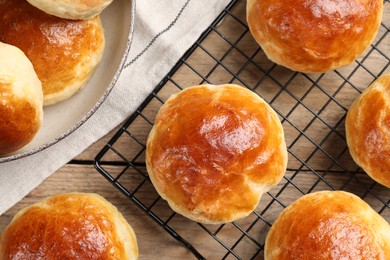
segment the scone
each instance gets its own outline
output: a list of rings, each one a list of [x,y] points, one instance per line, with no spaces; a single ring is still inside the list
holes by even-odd
[[[236,85],[228,84],[219,86],[205,85],[189,87],[170,97],[158,112],[152,129],[147,139],[146,156],[146,166],[151,180],[158,193],[167,201],[173,210],[194,221],[213,224],[230,222],[248,215],[253,211],[258,204],[262,194],[269,190],[281,180],[285,173],[287,164],[287,152],[282,125],[276,113],[265,101],[252,91]]]
[[[99,17],[84,21],[76,21],[68,20],[52,16],[45,13],[34,7],[24,0],[2,0],[0,6],[0,41],[13,45],[21,49],[31,61],[38,76],[42,83],[44,98],[44,105],[54,104],[69,98],[83,87],[94,71],[101,59],[103,52],[105,42],[103,28]]]
[[[63,18],[68,19],[83,20],[90,19],[100,14],[113,0],[26,0],[31,4],[45,12],[52,15]]]
[[[374,38],[379,28],[382,16],[383,8],[383,0],[316,0],[312,1],[302,0],[295,1],[287,0],[247,0],[247,22],[253,36],[269,59],[276,63],[296,71],[310,73],[326,72],[351,63],[364,52]]]
[[[375,211],[365,202],[358,197],[350,193],[341,191],[322,191],[306,195],[294,202],[281,213],[267,234],[264,252],[265,260],[335,259],[390,259],[390,225]]]
[[[99,195],[91,193],[69,193],[52,196],[23,209],[15,215],[12,221],[6,228],[0,238],[0,259],[4,260],[13,259],[118,259],[138,259],[138,247],[134,231],[116,207]]]
[[[15,151],[31,142],[34,137],[41,127],[43,116],[43,96],[41,83],[31,63],[24,53],[16,47],[6,44],[0,42],[0,134],[0,155],[8,154]]]
[[[372,178],[379,183],[390,188],[390,71],[380,77],[369,86],[354,102],[348,111],[345,124],[347,144],[351,155],[355,162]]]

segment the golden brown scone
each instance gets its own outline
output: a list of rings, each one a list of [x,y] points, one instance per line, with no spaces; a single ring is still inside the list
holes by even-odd
[[[0,155],[8,154],[15,151],[29,143],[34,137],[39,130],[41,126],[43,115],[43,96],[41,83],[31,63],[24,53],[19,49],[13,46],[5,44],[0,42],[0,135]]]
[[[58,18],[47,14],[34,7],[24,0],[2,0],[0,3],[0,10],[4,10],[0,15],[0,41],[16,46],[22,50],[31,61],[42,84],[44,96],[44,105],[54,104],[67,99],[83,87],[92,74],[95,68],[101,59],[104,47],[104,34],[102,25],[99,17],[85,21],[74,21]]]
[[[262,99],[258,95],[247,89],[236,85],[228,84],[219,86],[203,85],[190,87],[170,97],[168,101],[160,108],[147,141],[146,160],[147,171],[154,186],[163,199],[167,200],[173,210],[197,222],[217,224],[229,222],[249,215],[257,206],[262,195],[281,180],[284,175],[287,164],[287,152],[282,125],[275,111]]]
[[[26,0],[31,4],[45,12],[52,15],[63,18],[67,19],[84,20],[92,18],[100,14],[113,0]]]
[[[311,73],[325,72],[352,63],[370,44],[374,38],[379,28],[382,16],[383,8],[383,0],[297,0],[247,0],[247,22],[253,36],[271,61],[296,71]]]
[[[91,193],[69,193],[56,195],[45,199],[26,208],[17,213],[10,224],[5,229],[0,239],[0,259],[4,260],[13,259],[113,259],[117,260],[138,258],[138,248],[135,234],[133,230],[116,207],[99,195]]]
[[[390,188],[390,71],[372,83],[354,102],[348,111],[345,124],[346,132],[346,138],[350,153],[355,162],[372,178],[379,183]]]
[[[303,196],[285,209],[279,216],[267,234],[265,245],[265,260],[342,259],[390,259],[390,225],[375,211],[365,202],[358,197],[350,193],[341,191],[322,191]]]

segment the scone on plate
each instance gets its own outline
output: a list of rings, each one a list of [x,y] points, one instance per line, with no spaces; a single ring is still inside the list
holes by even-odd
[[[84,20],[92,18],[100,14],[113,0],[26,0],[31,4],[45,12],[51,15],[67,19]]]
[[[390,71],[376,79],[365,91],[364,90],[354,102],[348,111],[345,124],[347,144],[351,155],[355,162],[372,178],[379,183],[390,188]]]
[[[264,253],[265,260],[292,260],[315,259],[390,259],[390,227],[389,223],[361,199],[352,193],[341,191],[320,191],[303,196],[284,209],[270,229],[266,238]]]
[[[6,43],[13,45],[21,49],[31,61],[38,76],[42,83],[44,98],[44,106],[54,104],[69,98],[82,88],[90,77],[101,60],[104,49],[105,41],[103,28],[99,16],[85,21],[78,21],[68,20],[49,15],[33,6],[24,0],[5,0],[0,2],[0,41]]]
[[[9,154],[30,143],[41,127],[43,116],[43,96],[41,83],[30,61],[22,51],[16,47],[6,44],[0,42],[0,135],[0,155]]]
[[[170,97],[158,112],[152,129],[147,140],[146,155],[146,166],[151,180],[158,193],[167,201],[173,210],[194,221],[213,224],[230,222],[248,215],[256,208],[263,194],[279,183],[285,173],[287,164],[287,152],[282,125],[275,111],[261,98],[253,92],[243,87],[231,84],[217,85],[204,85],[189,87]]]
[[[99,195],[92,193],[67,193],[52,196],[23,209],[15,215],[0,237],[0,259],[4,260],[13,259],[118,259],[133,260],[138,258],[138,249],[136,237],[132,228],[119,211],[109,202]]]
[[[380,25],[383,9],[383,0],[315,0],[311,1],[303,0],[247,0],[247,23],[254,38],[259,44],[269,59],[276,63],[296,71],[310,73],[326,72],[351,63],[366,50],[376,35]]]

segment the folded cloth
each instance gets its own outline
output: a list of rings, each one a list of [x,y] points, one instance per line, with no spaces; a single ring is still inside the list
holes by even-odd
[[[79,128],[69,136],[52,146],[36,154],[18,160],[0,164],[0,215],[15,204],[41,183],[42,181],[124,121],[142,102],[153,89],[169,71],[177,61],[228,4],[231,0],[161,0],[157,1],[151,0],[142,0],[136,3],[135,31],[130,52],[120,76],[112,91],[100,108]]]

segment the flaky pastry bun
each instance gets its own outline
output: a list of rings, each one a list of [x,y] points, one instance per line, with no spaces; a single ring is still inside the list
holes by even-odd
[[[373,179],[386,187],[390,188],[390,71],[375,80],[365,91],[364,90],[354,102],[348,111],[345,124],[347,144],[351,155],[355,162]]]
[[[303,196],[283,210],[269,231],[266,238],[264,254],[266,260],[290,260],[313,259],[390,259],[390,224],[375,211],[365,202],[355,195],[347,192],[339,191],[321,191]]]
[[[99,195],[91,193],[66,193],[52,196],[23,209],[15,215],[12,221],[5,229],[0,239],[0,259],[4,260],[13,259],[110,259],[125,260],[137,259],[138,255],[137,241],[133,230],[116,207]]]
[[[230,222],[248,215],[256,208],[263,193],[269,190],[281,180],[286,170],[287,162],[287,152],[282,125],[275,111],[261,98],[253,92],[245,88],[231,84],[217,86],[205,85],[189,87],[170,97],[158,112],[152,129],[147,140],[146,155],[146,166],[151,180],[158,193],[167,201],[173,210],[188,218],[198,222],[215,224]]]
[[[382,16],[383,8],[382,0],[305,0],[247,0],[247,23],[254,38],[271,61],[296,71],[310,73],[326,72],[351,63],[364,52],[373,40],[379,28]]]
[[[67,19],[82,20],[90,19],[100,14],[113,0],[27,0],[29,3],[47,13],[55,16]]]
[[[0,10],[4,10],[0,15],[0,41],[13,45],[21,49],[31,61],[38,76],[42,83],[44,98],[44,105],[51,105],[67,99],[74,95],[78,91],[83,88],[90,77],[101,60],[105,44],[104,31],[99,17],[84,21],[73,21],[60,18],[49,15],[34,7],[24,0],[4,0],[0,2]]]
[[[0,155],[4,155],[15,151],[31,142],[34,137],[41,127],[43,116],[43,96],[41,83],[30,61],[22,51],[16,47],[6,44],[0,42]]]

